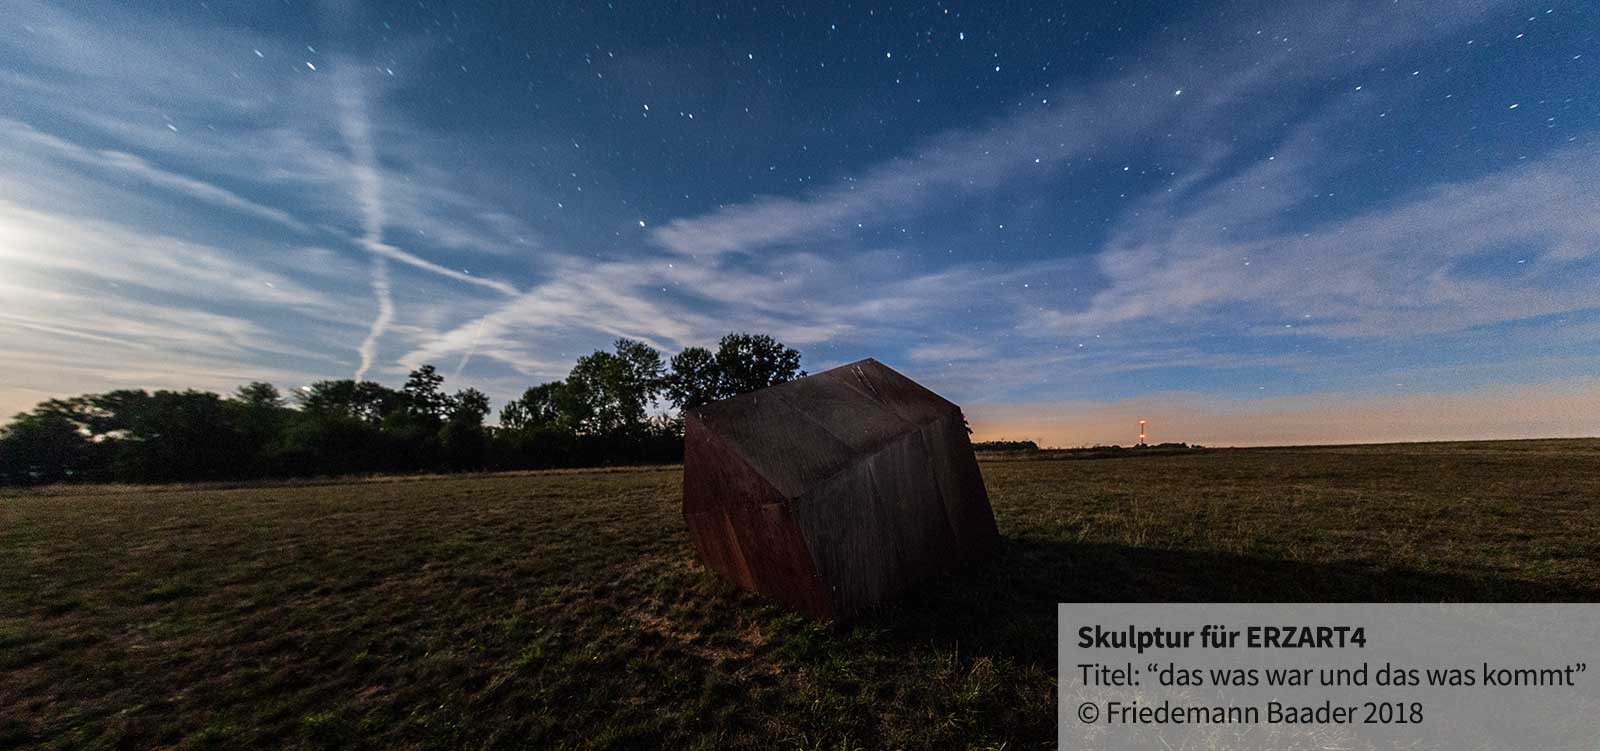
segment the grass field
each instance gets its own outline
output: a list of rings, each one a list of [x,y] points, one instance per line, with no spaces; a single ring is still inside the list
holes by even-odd
[[[999,555],[839,629],[811,623],[723,584],[697,565],[681,519],[677,468],[399,479],[260,487],[60,488],[0,497],[0,745],[63,748],[239,747],[566,748],[1036,748],[1054,742],[1055,601],[1600,600],[1600,439],[1221,451],[1118,459],[994,458],[982,466],[1004,542]]]

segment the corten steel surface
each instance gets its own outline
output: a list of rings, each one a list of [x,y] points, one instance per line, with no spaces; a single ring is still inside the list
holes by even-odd
[[[692,539],[705,564],[736,585],[770,596],[817,618],[848,618],[924,579],[993,550],[999,534],[959,408],[877,361],[868,359],[818,374],[685,411],[684,512]]]

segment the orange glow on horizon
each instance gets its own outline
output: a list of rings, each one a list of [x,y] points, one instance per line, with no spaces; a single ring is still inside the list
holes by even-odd
[[[1208,398],[1198,395],[1172,394],[1141,398],[1138,406],[1125,402],[1008,403],[969,408],[974,430],[973,440],[1031,440],[1048,447],[1072,447],[1115,444],[1126,429],[1127,412],[1159,406],[1166,440],[1211,446],[1298,445],[1600,436],[1600,378],[1588,377],[1538,384],[1399,394],[1339,393],[1249,400]]]

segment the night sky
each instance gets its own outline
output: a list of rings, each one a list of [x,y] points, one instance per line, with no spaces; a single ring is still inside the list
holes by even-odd
[[[0,411],[10,415],[48,397],[119,388],[198,387],[224,391],[258,378],[291,390],[319,378],[365,377],[397,385],[412,366],[435,363],[451,388],[478,386],[500,403],[623,335],[672,353],[736,329],[770,333],[801,350],[810,371],[874,356],[963,405],[982,438],[1031,438],[1056,445],[1132,441],[1137,417],[1151,419],[1151,439],[1230,444],[1600,434],[1600,5],[1576,2],[1153,3],[716,3],[316,4],[265,2],[0,4]]]

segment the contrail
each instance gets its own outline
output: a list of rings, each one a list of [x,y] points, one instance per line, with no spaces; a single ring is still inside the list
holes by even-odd
[[[378,312],[359,348],[361,363],[354,375],[355,380],[362,380],[376,360],[378,342],[386,332],[395,315],[387,260],[389,247],[384,244],[382,236],[385,217],[382,196],[382,178],[371,137],[370,123],[366,111],[364,96],[355,66],[341,63],[334,67],[334,90],[339,113],[339,130],[352,156],[352,173],[355,183],[357,201],[362,213],[362,235],[358,242],[373,255],[372,287],[378,303]]]
[[[479,343],[484,326],[487,320],[488,316],[484,316],[479,319],[470,347],[460,360],[451,377],[453,379],[458,378],[467,363],[475,353]]]
[[[393,320],[394,307],[390,288],[387,257],[374,255],[372,271],[372,287],[378,302],[378,313],[367,335],[362,342],[359,348],[361,363],[353,377],[358,381],[362,380],[375,361],[378,341]]]
[[[364,90],[360,81],[359,65],[341,59],[333,68],[334,91],[339,114],[339,130],[352,157],[352,175],[362,216],[362,233],[356,242],[374,257],[372,269],[372,287],[378,301],[378,313],[360,347],[361,364],[354,376],[356,380],[362,379],[376,360],[378,342],[394,319],[394,306],[389,277],[389,259],[452,279],[484,287],[508,295],[517,295],[517,288],[504,282],[472,276],[438,265],[384,242],[383,237],[386,215],[383,197],[383,174],[376,155]],[[457,370],[457,374],[471,355],[470,351]]]
[[[388,257],[393,260],[445,277],[494,290],[506,295],[515,295],[519,292],[516,287],[508,283],[492,279],[474,276],[447,268],[404,251],[386,243],[367,244],[363,239],[362,243],[370,252]]]

